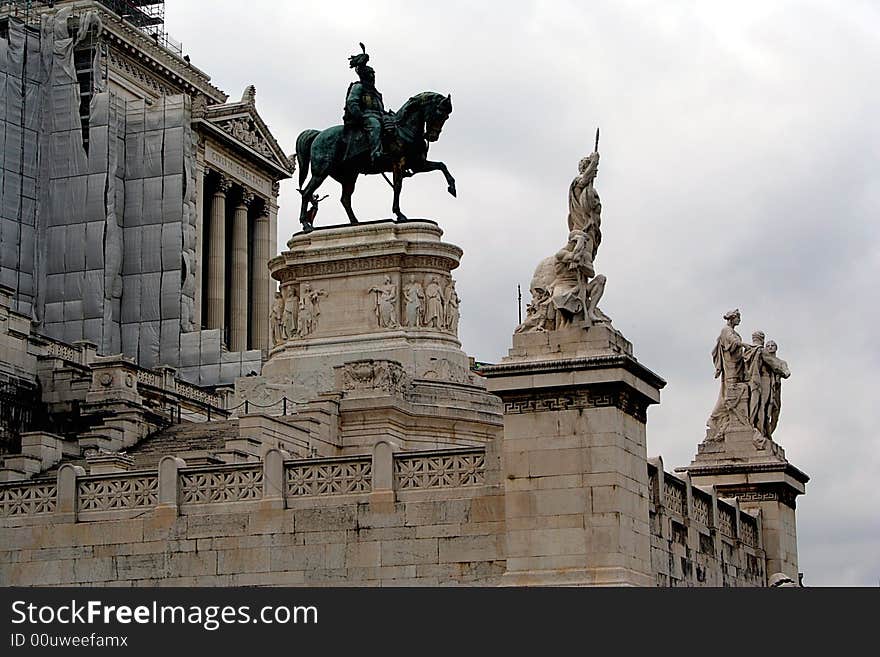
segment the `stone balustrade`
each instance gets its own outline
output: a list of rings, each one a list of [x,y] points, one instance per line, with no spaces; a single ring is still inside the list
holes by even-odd
[[[135,376],[138,384],[159,391],[172,393],[179,397],[218,409],[226,409],[227,399],[225,395],[211,393],[198,386],[187,383],[176,377],[176,371],[172,368],[162,368],[155,370],[142,368],[131,362],[125,361],[126,365],[136,371]],[[44,356],[59,359],[67,363],[87,367],[96,361],[96,345],[86,341],[80,341],[72,345],[40,335],[39,342],[44,346]]]
[[[379,442],[371,455],[331,458],[289,459],[287,453],[277,449],[270,450],[260,462],[189,467],[180,458],[164,457],[157,471],[148,471],[86,476],[82,468],[66,465],[58,470],[57,481],[46,479],[0,485],[0,524],[14,525],[23,519],[33,522],[45,521],[50,514],[63,513],[81,522],[131,517],[157,507],[174,507],[180,515],[210,512],[210,505],[280,501],[281,506],[289,506],[295,501],[314,502],[315,497],[362,496],[366,502],[374,492],[394,495],[396,491],[430,491],[486,485],[485,448],[473,448],[395,453],[390,443]]]
[[[649,507],[652,535],[652,561],[659,585],[691,585],[707,583],[707,578],[715,580],[708,583],[720,586],[733,579],[762,581],[766,575],[761,569],[763,558],[760,518],[740,509],[738,501],[719,499],[714,490],[705,490],[692,485],[689,477],[681,478],[662,469],[662,459],[651,459],[648,466],[649,480]]]

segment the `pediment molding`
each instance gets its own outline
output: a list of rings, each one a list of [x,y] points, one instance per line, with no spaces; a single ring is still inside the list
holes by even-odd
[[[294,171],[294,165],[288,158],[257,111],[254,102],[254,91],[249,86],[242,101],[204,107],[202,119],[218,130],[241,151],[255,154],[266,160],[292,177]]]

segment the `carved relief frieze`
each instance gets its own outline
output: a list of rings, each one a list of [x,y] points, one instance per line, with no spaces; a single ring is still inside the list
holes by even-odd
[[[320,262],[298,264],[285,268],[293,277],[301,278],[353,273],[376,270],[399,268],[404,264],[404,256],[399,254],[371,256],[355,258],[331,259],[333,253],[322,254],[324,260]],[[440,256],[407,256],[405,262],[408,269],[422,269],[448,271],[458,264],[453,259]]]
[[[444,358],[432,358],[431,364],[425,371],[421,373],[421,378],[429,380],[436,380],[449,381],[456,383],[469,384],[473,382],[473,376],[469,369],[459,364]]]
[[[274,151],[266,138],[256,126],[254,121],[250,117],[244,116],[234,118],[212,121],[212,123],[234,138],[236,140],[246,145],[269,159],[274,159]]]
[[[389,394],[403,394],[409,388],[409,380],[403,367],[395,361],[379,360],[361,360],[347,363],[341,367],[341,385],[344,392],[364,390],[385,392]]]

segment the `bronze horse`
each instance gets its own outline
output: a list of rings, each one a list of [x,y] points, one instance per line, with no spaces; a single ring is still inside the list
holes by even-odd
[[[371,162],[368,145],[364,136],[339,125],[321,131],[305,130],[297,137],[296,154],[299,170],[299,182],[302,201],[300,220],[306,233],[314,228],[308,214],[308,204],[313,195],[329,175],[342,185],[341,202],[352,224],[359,223],[350,205],[357,178],[360,174],[376,174],[392,172],[394,193],[392,210],[398,221],[407,221],[406,216],[401,212],[399,200],[403,179],[417,173],[440,170],[446,178],[449,193],[456,197],[455,181],[444,162],[426,160],[429,143],[438,140],[443,126],[452,111],[451,97],[432,92],[423,92],[412,97],[395,113],[391,114],[390,127],[383,136],[384,154],[375,164]],[[312,179],[303,187],[310,167]]]

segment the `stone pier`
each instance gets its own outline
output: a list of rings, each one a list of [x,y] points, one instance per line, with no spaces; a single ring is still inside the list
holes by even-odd
[[[500,396],[504,404],[504,436],[502,446],[502,476],[505,492],[506,547],[507,567],[503,581],[510,585],[622,585],[653,586],[650,552],[649,499],[645,427],[647,406],[659,402],[659,392],[666,382],[634,359],[631,344],[615,329],[595,326],[588,329],[582,325],[558,330],[514,334],[511,352],[500,364],[484,368],[489,390]]]
[[[697,454],[689,465],[676,470],[689,474],[694,485],[715,488],[720,498],[737,498],[741,508],[760,514],[763,546],[767,559],[767,574],[783,573],[798,582],[798,561],[796,519],[796,498],[804,493],[809,476],[788,462],[781,446],[769,438],[757,442],[752,427],[742,426],[729,430],[721,440],[707,440],[699,445]]]

